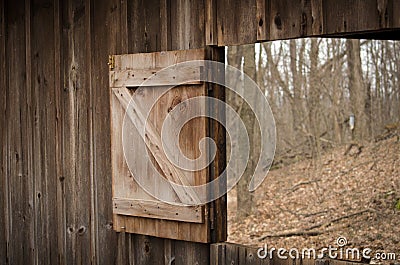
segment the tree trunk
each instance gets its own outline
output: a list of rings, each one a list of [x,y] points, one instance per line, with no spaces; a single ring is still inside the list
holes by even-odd
[[[308,107],[309,113],[309,121],[310,131],[311,135],[310,140],[312,148],[312,153],[314,158],[319,157],[320,151],[320,142],[319,138],[320,132],[319,125],[321,121],[319,121],[320,105],[320,96],[321,92],[319,86],[318,64],[319,48],[318,40],[314,38],[311,39],[310,52],[310,65],[309,88]]]
[[[228,90],[226,94],[228,103],[230,105],[238,112],[247,129],[248,135],[241,135],[236,132],[230,132],[231,140],[231,145],[238,147],[245,137],[249,137],[250,149],[249,160],[244,174],[237,185],[237,219],[243,218],[252,213],[253,205],[253,194],[249,192],[249,183],[254,171],[256,164],[255,160],[258,156],[254,147],[254,142],[259,140],[253,132],[258,129],[258,126],[255,130],[255,117],[250,107],[246,102],[233,92]],[[228,52],[228,64],[239,69],[244,71],[251,79],[256,80],[255,49],[255,45],[243,46],[229,47]],[[229,78],[236,78],[237,88],[245,89],[247,85],[244,81],[237,77],[226,77]],[[239,152],[244,156],[246,152]],[[249,97],[255,98],[254,94]],[[229,161],[234,164],[235,164],[235,161]],[[242,68],[242,59],[244,60]]]
[[[349,79],[350,105],[353,113],[355,117],[355,125],[353,135],[353,139],[358,141],[362,141],[368,137],[366,106],[367,97],[366,88],[363,80],[361,64],[360,49],[360,40],[352,40],[348,39],[346,42],[347,51],[348,69]]]
[[[250,145],[250,155],[246,170],[245,171],[237,186],[237,218],[240,219],[246,217],[252,213],[254,206],[254,198],[253,194],[249,192],[249,182],[254,172],[258,156],[255,147],[260,140],[255,132],[259,127],[255,128],[256,122],[255,116],[249,105],[244,102],[243,103],[239,114],[246,127],[248,134]],[[243,46],[244,50],[243,56],[244,58],[243,69],[244,73],[254,80],[256,80],[255,48],[254,44],[253,45]],[[255,102],[255,95],[249,95],[253,101],[253,105]],[[248,136],[243,135],[239,135],[239,142],[242,138]],[[245,78],[244,89],[248,86]],[[248,93],[250,93],[249,89]]]

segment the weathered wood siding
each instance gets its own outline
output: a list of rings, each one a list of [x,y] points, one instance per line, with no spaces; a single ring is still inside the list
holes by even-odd
[[[112,206],[111,187],[109,97],[107,60],[109,54],[148,52],[152,51],[204,47],[204,15],[198,11],[204,9],[204,3],[181,1],[174,3],[156,1],[82,0],[52,1],[44,0],[18,0],[0,2],[0,85],[1,125],[0,230],[0,264],[129,264],[133,262],[156,264],[175,257],[175,264],[207,263],[209,254],[208,245],[182,242],[116,233],[112,228]],[[167,9],[159,9],[167,4]]]
[[[208,44],[220,45],[249,43],[257,41],[327,34],[338,34],[392,29],[400,27],[400,0],[304,0],[300,1],[258,0],[235,1],[231,0],[138,0],[134,1],[116,0],[0,0],[0,128],[1,150],[0,177],[0,264],[132,264],[154,264],[168,262],[174,257],[176,264],[209,264],[209,245],[161,239],[138,235],[118,234],[112,230],[109,99],[107,58],[109,54],[148,52],[179,49],[200,48]],[[398,32],[390,31],[372,37],[399,39]]]
[[[315,36],[342,36],[348,34],[362,38],[400,39],[399,31],[387,33],[377,32],[386,29],[400,28],[400,1],[396,0],[339,0],[335,1],[325,0],[246,0],[242,1],[228,0],[210,0],[217,9],[216,13],[211,13],[212,18],[206,21],[217,21],[217,27],[213,29],[213,24],[207,25],[212,35],[218,37],[207,38],[207,43],[218,45],[234,45],[274,40]]]

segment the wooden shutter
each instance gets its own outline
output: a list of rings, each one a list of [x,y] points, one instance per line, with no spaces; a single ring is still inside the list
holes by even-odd
[[[181,171],[170,162],[163,151],[160,136],[161,128],[168,112],[181,102],[194,97],[203,96],[213,96],[222,99],[224,95],[223,88],[210,84],[200,82],[202,67],[192,67],[174,76],[160,72],[160,76],[153,80],[149,79],[144,88],[142,82],[161,69],[186,61],[211,59],[215,57],[223,60],[223,51],[219,49],[215,52],[203,49],[120,55],[110,56],[110,76],[111,136],[113,191],[113,203],[114,227],[115,231],[134,233],[174,239],[201,242],[223,241],[226,237],[226,197],[205,205],[185,206],[162,202],[150,195],[139,186],[135,179],[139,178],[143,181],[150,181],[156,192],[167,192],[170,199],[178,202],[187,199],[183,196],[196,196],[187,189],[181,190],[174,188],[167,190],[157,190],[158,184],[153,171],[147,169],[153,166],[167,179],[179,184],[201,185],[206,183],[217,176],[214,172],[218,173],[225,162],[225,136],[217,125],[208,119],[203,117],[193,119],[184,126],[177,139],[167,139],[173,141],[178,141],[184,155],[193,159],[200,155],[198,144],[203,137],[211,137],[219,142],[217,159],[209,167],[182,176]],[[156,102],[147,119],[146,139],[142,139],[137,130],[137,126],[144,126],[145,120],[140,108],[134,104],[127,108],[131,98],[137,91],[137,87],[141,85],[141,104],[152,104],[153,96],[161,86],[180,84],[183,76],[191,75],[194,81],[183,85],[179,85],[171,89]],[[125,155],[130,159],[134,159],[134,165],[141,168],[140,172],[145,172],[140,176],[132,176],[125,159],[122,136],[127,130],[130,136],[125,138],[131,148],[125,151]],[[138,141],[144,141],[152,159],[146,160],[137,146]],[[123,127],[124,118],[128,120]]]

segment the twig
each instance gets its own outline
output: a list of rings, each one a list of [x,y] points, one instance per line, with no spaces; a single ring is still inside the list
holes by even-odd
[[[328,210],[323,210],[325,211],[321,211],[307,214],[300,214],[305,217],[309,217],[317,215],[324,214],[328,212]]]
[[[323,180],[321,179],[316,179],[314,180],[302,181],[296,184],[289,189],[290,191],[294,191],[301,186],[306,185],[317,182]]]
[[[321,230],[313,231],[298,230],[296,231],[285,231],[280,233],[267,235],[261,237],[257,240],[261,241],[267,238],[278,237],[283,237],[302,236],[315,236],[323,233],[326,232]]]
[[[364,209],[364,210],[353,213],[336,218],[324,223],[318,224],[305,229],[307,231],[322,227],[329,226],[329,225],[348,218],[365,213],[365,212],[369,212],[372,210],[370,209]]]

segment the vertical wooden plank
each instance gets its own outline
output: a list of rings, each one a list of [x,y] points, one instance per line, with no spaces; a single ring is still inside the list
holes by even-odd
[[[58,264],[66,264],[66,209],[64,197],[65,195],[65,189],[64,182],[65,178],[63,174],[63,165],[62,161],[63,155],[63,140],[62,127],[63,123],[62,118],[62,98],[64,89],[61,63],[63,54],[62,53],[62,5],[61,0],[54,1],[54,51],[55,49],[54,58],[54,86],[55,106],[56,110],[55,117],[56,121],[55,134],[55,148],[56,170],[56,188],[57,230]]]
[[[329,10],[329,12],[324,12],[323,16],[324,16],[323,22],[325,31],[324,33],[336,33],[342,31],[346,31],[348,27],[350,21],[346,20],[351,17],[356,17],[356,10],[351,6],[354,5],[354,1],[350,2],[346,1],[328,1],[330,2],[323,1],[323,11]]]
[[[239,248],[237,245],[233,244],[226,244],[225,247],[225,254],[226,259],[225,264],[240,264],[239,261]]]
[[[392,5],[392,9],[393,15],[392,13],[393,21],[393,27],[395,28],[399,28],[400,26],[400,1],[397,1],[393,0]]]
[[[218,8],[217,20],[218,26],[218,45],[222,46],[225,45],[236,45],[249,43],[253,43],[257,41],[258,22],[256,16],[256,11],[257,5],[255,0],[236,1],[232,0],[218,0],[217,4]],[[229,9],[229,12],[225,11]]]
[[[128,13],[128,33],[129,45],[128,49],[129,53],[150,52],[156,51],[160,51],[161,38],[160,31],[160,0],[142,0],[138,1],[129,1],[127,15]]]
[[[170,23],[171,27],[169,29],[169,41],[171,44],[168,49],[175,50],[180,49],[176,46],[180,44],[181,44],[182,49],[184,49],[185,43],[182,39],[182,35],[181,28],[183,27],[182,24],[184,24],[184,15],[183,10],[180,9],[182,5],[183,0],[177,1],[171,1],[170,12],[169,10]]]
[[[218,41],[217,20],[217,0],[206,0],[205,5],[205,13],[206,11],[205,17],[206,15],[205,21],[206,25],[205,26],[205,33],[206,45],[218,45]]]
[[[226,132],[221,123],[213,119],[208,119],[207,130],[207,135],[214,140],[217,146],[217,153],[209,168],[209,182],[219,177],[226,168]],[[226,195],[210,203],[210,218],[213,218],[211,225],[211,242],[222,242],[226,240],[227,236],[227,200]],[[220,67],[217,72],[211,73],[215,75],[215,79],[222,83],[224,82],[225,74],[224,70],[225,50],[223,47],[216,48],[212,47],[207,47],[206,52],[206,59],[221,63]],[[222,101],[225,101],[225,88],[222,86],[217,84],[207,83],[207,92],[209,97],[213,97]],[[212,112],[219,121],[225,121],[225,109],[218,108],[215,106],[211,105],[207,107],[209,112]],[[220,183],[215,192],[220,190],[227,191],[226,183]]]
[[[259,258],[257,252],[258,248],[235,244],[229,243],[220,243],[216,244],[211,244],[210,246],[211,252],[210,259],[210,264],[243,264],[247,265],[260,264],[270,265],[274,264],[278,265],[279,264],[286,265],[290,264],[294,265],[299,263],[299,261],[289,260],[279,260],[275,262],[267,257],[263,259]]]
[[[222,257],[221,252],[222,252],[221,249],[223,245],[218,243],[216,244],[211,244],[210,247],[210,265],[214,265],[223,264],[221,260]]]
[[[393,6],[395,3],[393,2],[397,2],[399,1],[387,0],[377,0],[376,9],[378,13],[378,26],[381,28],[389,28],[393,27],[394,23],[394,20],[398,18],[394,17],[393,18],[394,13]],[[374,15],[373,9],[372,8],[370,15]]]
[[[8,206],[8,199],[7,168],[7,130],[2,129],[0,132],[1,149],[0,162],[0,229],[0,263],[5,264],[7,263],[7,241],[8,227],[7,222],[8,214],[7,210]],[[6,46],[5,25],[6,21],[5,16],[5,1],[0,1],[0,87],[3,89],[0,89],[0,126],[3,128],[7,128],[6,111],[6,104],[7,100],[6,95],[7,86],[6,65]]]
[[[164,239],[164,264],[171,264],[174,262],[175,258],[175,245],[173,244],[173,240]]]
[[[35,124],[33,132],[33,159],[35,179],[34,181],[35,199],[35,247],[36,262],[43,264],[46,263],[58,263],[57,225],[57,211],[55,202],[57,201],[57,190],[56,149],[56,121],[55,88],[56,81],[54,78],[54,60],[55,56],[54,51],[54,8],[53,4],[43,0],[36,0],[32,2],[31,39],[31,44],[32,64],[38,67],[32,67],[32,86],[34,99],[33,103],[35,115]]]
[[[198,1],[181,0],[177,1],[171,1],[171,7],[169,16],[171,20],[171,25],[169,34],[171,45],[169,48],[172,50],[195,49],[204,47],[206,42],[205,29],[205,9],[206,7],[204,1]]]
[[[134,256],[133,264],[164,264],[164,240],[160,238],[154,238],[146,236],[140,235],[136,235],[132,237],[133,242]]]
[[[32,34],[31,30],[32,14],[32,6],[31,1],[25,0],[25,51],[26,55],[25,59],[26,75],[26,91],[25,98],[22,102],[21,109],[22,107],[22,115],[24,121],[22,125],[23,137],[23,146],[22,146],[24,166],[24,170],[23,174],[25,175],[27,180],[26,184],[27,190],[25,194],[27,201],[25,205],[26,209],[25,221],[26,225],[26,233],[29,233],[28,237],[32,258],[33,258],[35,254],[36,237],[35,233],[36,229],[35,210],[35,193],[34,184],[35,180],[34,167],[34,157],[33,153],[34,145],[32,136],[34,124],[34,111],[32,81],[32,56],[31,47],[32,49],[31,40]]]
[[[160,0],[160,51],[164,51],[168,50],[168,35],[170,23],[169,25],[168,11],[170,6],[170,1],[168,0]]]
[[[8,201],[8,223],[6,224],[9,228],[8,249],[9,262],[12,264],[33,263],[33,249],[31,243],[33,234],[30,234],[29,225],[31,221],[28,197],[29,192],[28,178],[26,170],[27,162],[24,154],[25,148],[25,134],[22,130],[26,128],[26,113],[23,113],[23,109],[26,105],[26,77],[25,73],[26,69],[26,48],[25,13],[24,1],[10,1],[6,3],[7,9],[7,30],[6,34],[7,38],[6,62],[13,62],[8,65],[7,77],[8,83],[6,111],[7,120],[7,140],[8,144],[7,157],[8,171],[7,184],[9,196]]]
[[[63,174],[65,186],[66,215],[67,236],[66,239],[66,263],[89,264],[91,259],[90,246],[91,233],[90,220],[91,199],[90,182],[90,126],[91,122],[90,107],[90,84],[87,70],[90,66],[88,60],[88,48],[87,31],[89,28],[87,16],[89,8],[86,1],[78,0],[71,0],[73,1],[63,2],[63,25],[64,29],[63,41],[65,45],[63,49],[65,56],[63,56],[63,81],[64,85],[63,110],[64,114],[62,118],[63,122]]]
[[[89,146],[90,160],[89,171],[90,199],[90,262],[93,264],[99,264],[100,256],[98,249],[98,240],[97,242],[99,226],[98,225],[98,209],[96,191],[95,167],[94,162],[95,158],[94,151],[94,123],[93,119],[94,115],[93,112],[94,104],[93,95],[94,91],[93,86],[93,77],[92,73],[93,69],[92,60],[92,23],[92,9],[91,0],[85,0],[85,23],[86,47],[87,51],[86,56],[86,62],[88,66],[86,73],[88,77],[89,102],[88,111]],[[122,14],[125,16],[127,14]]]
[[[73,125],[73,115],[71,112],[71,108],[73,105],[74,99],[69,81],[69,79],[74,77],[69,75],[69,70],[71,57],[69,51],[71,46],[70,41],[70,32],[71,28],[70,15],[70,1],[66,0],[67,1],[60,1],[61,37],[60,35],[61,47],[61,71],[60,76],[62,89],[60,97],[60,109],[62,110],[60,119],[61,135],[60,143],[62,151],[61,158],[61,177],[60,181],[61,205],[59,205],[59,210],[61,215],[62,221],[60,224],[63,235],[63,242],[60,242],[64,251],[64,256],[60,258],[62,263],[67,264],[72,263],[73,259],[70,245],[71,235],[75,230],[67,218],[68,205],[73,203],[70,196],[68,187],[70,182],[71,175],[74,174],[75,168],[73,152],[73,148],[76,140],[70,129],[72,123]]]
[[[92,141],[93,169],[94,211],[96,216],[95,227],[93,232],[96,233],[96,262],[99,264],[126,264],[128,258],[127,243],[130,236],[121,233],[117,236],[113,230],[112,209],[112,186],[111,175],[110,124],[110,91],[108,87],[108,72],[109,70],[107,65],[108,55],[114,54],[127,53],[129,47],[127,34],[128,30],[128,22],[132,15],[127,9],[132,2],[122,2],[117,0],[107,1],[96,0],[91,2],[91,48],[92,52],[91,61],[92,68],[91,75],[92,121],[92,133],[93,137]]]
[[[275,40],[278,39],[284,39],[298,37],[302,37],[306,36],[311,33],[312,24],[311,5],[311,1],[296,1],[296,2],[288,0],[283,1],[277,0],[271,0],[270,23],[270,29],[271,39]]]
[[[127,240],[127,234],[125,233],[119,233],[118,239],[118,243],[117,255],[115,263],[117,265],[129,264],[128,262],[129,258],[128,253],[128,249],[126,246],[128,245]],[[123,246],[125,247],[122,247]]]
[[[182,241],[173,241],[175,245],[175,264],[178,265],[193,264],[206,265],[210,264],[210,245],[208,244],[190,242]]]
[[[347,33],[359,31],[377,30],[378,29],[388,27],[392,25],[392,20],[390,12],[388,9],[388,1],[376,1],[378,2],[371,1],[355,0],[350,2],[345,0],[339,0],[337,1],[323,1],[324,19],[324,25],[325,33],[329,34],[336,33]]]
[[[241,246],[243,247],[238,247],[237,252],[238,250],[239,260],[239,264],[252,265],[257,265],[261,263],[261,259],[257,256],[257,250],[253,248],[249,247],[247,247]]]
[[[130,1],[120,1],[119,4],[120,24],[118,28],[119,28],[121,32],[120,31],[121,39],[119,40],[121,47],[120,46],[121,52],[127,53],[129,49],[129,42],[128,38],[129,34],[128,35],[129,28],[128,21],[127,16],[128,18],[128,2]]]
[[[35,195],[34,199],[35,211],[35,258],[37,263],[54,263],[58,261],[57,244],[57,213],[55,201],[57,197],[56,188],[57,182],[55,152],[55,116],[55,107],[54,103],[55,97],[54,84],[55,86],[54,73],[54,14],[53,5],[43,1],[32,1],[31,37],[32,69],[32,80],[31,84],[34,98],[33,103],[36,121],[33,132],[33,143],[34,185]]]
[[[270,22],[270,0],[256,0],[256,15],[258,27],[257,25],[257,41],[264,41],[268,40],[269,36]]]
[[[70,180],[74,176],[75,168],[74,148],[76,140],[72,129],[74,125],[74,116],[73,112],[74,108],[75,97],[73,93],[74,91],[70,80],[75,76],[69,72],[71,65],[71,55],[69,50],[71,46],[71,29],[72,25],[71,18],[70,1],[62,1],[61,9],[62,27],[62,31],[61,41],[62,45],[61,50],[61,67],[62,89],[63,89],[60,101],[60,106],[62,110],[61,116],[62,142],[60,143],[62,147],[62,170],[61,192],[63,193],[62,202],[65,206],[62,212],[63,222],[66,231],[63,246],[65,250],[65,255],[62,261],[65,264],[77,263],[75,261],[74,253],[72,250],[71,243],[74,230],[73,222],[67,217],[69,211],[71,211],[71,203],[73,206],[75,202],[72,201],[71,190],[70,186],[75,184]]]
[[[312,25],[311,34],[314,35],[319,35],[323,33],[324,32],[323,15],[323,1],[321,0],[311,0],[311,9]]]

